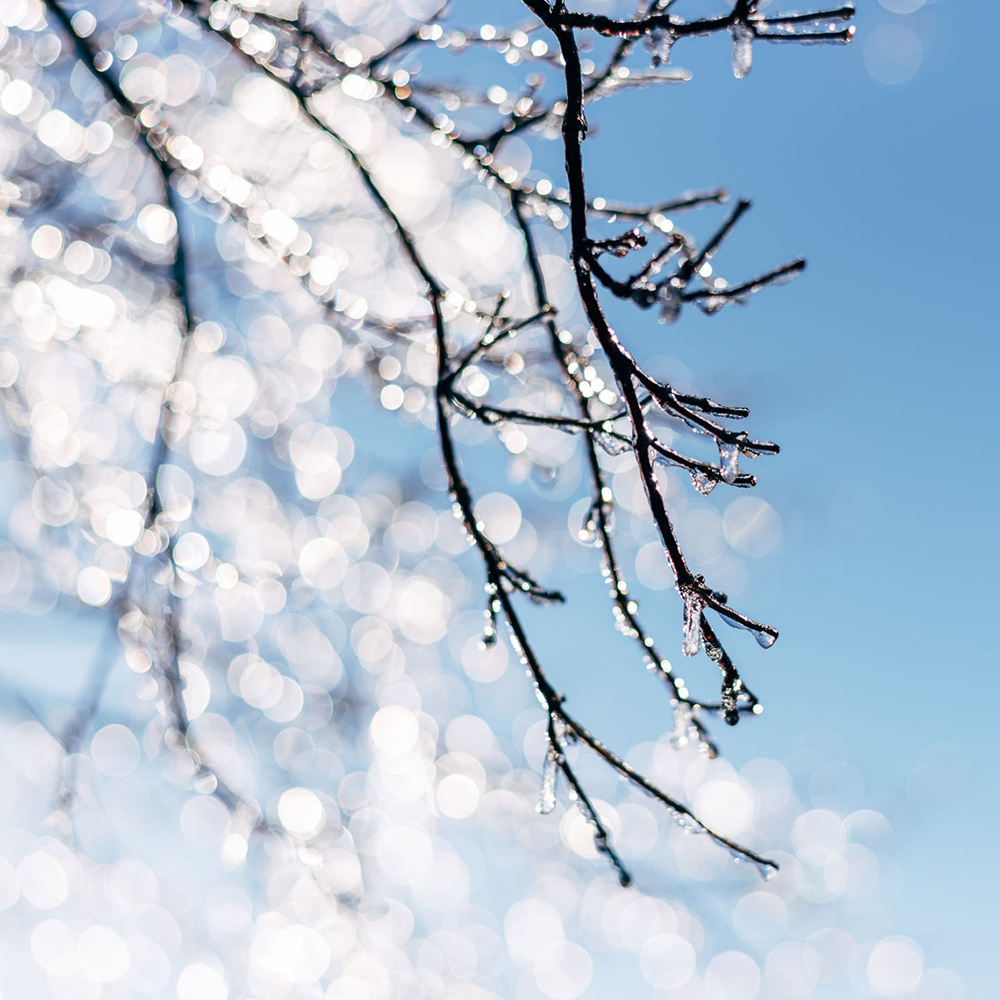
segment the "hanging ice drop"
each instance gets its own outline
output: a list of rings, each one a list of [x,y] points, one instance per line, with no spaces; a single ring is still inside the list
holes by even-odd
[[[739,475],[739,463],[740,449],[738,443],[719,441],[718,445],[720,457],[720,470],[723,480],[727,483],[734,483]]]
[[[752,64],[752,43],[754,36],[753,32],[745,23],[735,22],[731,29],[733,48],[733,68],[734,76],[738,79],[744,79],[750,71]]]
[[[694,589],[685,589],[683,593],[684,606],[683,623],[683,643],[682,648],[685,656],[696,656],[701,647],[701,621],[704,604],[699,594]]]
[[[560,756],[558,751],[551,741],[549,741],[543,765],[539,798],[536,808],[537,812],[544,815],[551,813],[556,804],[556,781]]]
[[[706,495],[710,494],[714,489],[716,485],[716,481],[710,478],[702,472],[698,470],[692,470],[691,473],[692,482],[695,487],[701,494]]]

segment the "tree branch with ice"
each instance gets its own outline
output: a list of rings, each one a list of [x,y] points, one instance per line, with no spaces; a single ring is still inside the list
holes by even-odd
[[[223,164],[207,171],[166,106],[128,96],[98,24],[80,32],[60,0],[45,0],[89,75],[128,123],[131,139],[160,176],[159,205],[175,219],[169,271],[179,334],[177,353],[157,410],[137,555],[150,557],[142,570],[134,557],[110,607],[120,632],[152,648],[177,744],[188,752],[201,785],[263,826],[263,817],[209,768],[189,737],[179,663],[183,645],[185,579],[175,557],[177,521],[160,496],[159,476],[183,432],[173,427],[187,386],[187,358],[197,327],[182,196],[211,208],[211,220],[241,225],[254,245],[290,271],[343,339],[362,346],[372,374],[397,409],[405,395],[396,383],[404,355],[418,347],[432,356],[434,369],[417,404],[432,413],[453,509],[479,560],[486,594],[484,646],[495,644],[504,626],[545,712],[546,744],[538,811],[555,808],[560,779],[593,830],[595,845],[626,885],[632,876],[573,760],[572,746],[583,748],[625,782],[656,800],[678,821],[767,873],[777,865],[707,825],[686,805],[609,748],[569,711],[530,634],[521,602],[559,603],[564,596],[510,557],[477,514],[476,492],[457,429],[466,420],[494,428],[501,439],[513,427],[561,431],[577,437],[588,479],[588,502],[580,536],[598,547],[615,624],[638,648],[639,658],[666,687],[679,744],[693,739],[710,757],[718,753],[705,718],[719,715],[729,726],[761,709],[715,630],[716,622],[749,631],[765,649],[777,639],[777,630],[738,610],[688,561],[668,510],[661,477],[665,468],[680,469],[703,495],[718,487],[752,488],[757,481],[740,462],[779,452],[777,444],[734,427],[750,410],[679,389],[648,372],[607,317],[603,294],[675,323],[689,304],[709,315],[800,274],[805,262],[797,258],[730,285],[713,265],[750,203],[741,199],[705,241],[700,243],[674,221],[684,213],[710,209],[727,201],[725,191],[691,193],[638,206],[589,192],[584,163],[588,108],[625,90],[685,82],[689,75],[670,64],[676,41],[714,33],[732,36],[734,75],[747,76],[754,41],[847,42],[852,38],[851,6],[800,14],[762,15],[755,0],[738,0],[728,13],[687,22],[672,13],[670,0],[641,0],[627,19],[570,10],[564,1],[523,0],[529,20],[511,29],[458,27],[440,10],[394,38],[340,38],[323,12],[301,8],[293,17],[238,4],[188,0],[162,16],[223,47],[248,75],[265,79],[290,101],[297,127],[324,141],[347,166],[394,257],[415,288],[410,316],[381,315],[336,283],[336,268],[295,238],[300,227],[271,204],[271,191]],[[496,195],[521,252],[514,289],[500,289],[441,260],[440,247],[387,181],[385,165],[351,138],[351,126],[335,114],[339,99],[371,103],[395,127],[459,158],[469,180]],[[680,601],[680,649],[685,658],[704,652],[720,671],[718,698],[693,695],[639,616],[617,548],[613,520],[616,498],[602,453],[631,456]],[[517,87],[449,83],[439,61],[471,51],[525,71]],[[529,174],[506,158],[515,140],[561,140],[566,182]],[[556,306],[541,247],[563,238],[575,285],[574,301]],[[719,461],[690,454],[659,428],[665,423],[712,442]],[[91,700],[67,737],[67,748],[79,742],[104,691],[97,683]],[[547,387],[540,401],[522,390],[529,375]],[[629,226],[606,237],[592,235],[597,223]],[[145,602],[135,596],[141,581],[148,583]]]

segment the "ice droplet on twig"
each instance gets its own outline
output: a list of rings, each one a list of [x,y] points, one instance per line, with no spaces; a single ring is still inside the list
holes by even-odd
[[[698,470],[692,470],[691,473],[692,482],[695,487],[701,494],[706,495],[710,494],[714,489],[717,482]]]
[[[734,483],[739,475],[739,462],[740,448],[738,443],[719,441],[718,445],[720,457],[720,470],[723,480],[727,483]]]
[[[733,68],[734,76],[738,79],[744,79],[750,71],[752,64],[752,43],[754,36],[753,31],[744,23],[737,21],[732,26],[731,30],[733,46]]]
[[[758,645],[765,649],[771,647],[775,642],[777,638],[776,634],[762,630],[751,630]]]
[[[647,48],[651,51],[651,67],[656,68],[669,62],[670,53],[674,40],[673,34],[668,31],[658,31],[654,29],[649,34],[646,39]]]
[[[742,852],[737,850],[729,849],[729,853],[733,860],[739,863],[747,863],[751,865],[755,868],[762,880],[769,881],[773,879],[778,873],[778,865],[774,862],[763,859],[759,860],[748,856]]]
[[[546,815],[552,812],[556,804],[556,781],[560,759],[560,753],[550,739],[547,743],[547,750],[543,765],[539,798],[536,808],[538,813]]]
[[[758,644],[763,648],[769,648],[776,642],[778,632],[769,626],[755,626],[747,623],[719,608],[720,616],[724,622],[732,628],[750,631]]]
[[[730,301],[729,297],[722,295],[712,295],[707,297],[697,300],[697,304],[706,315],[713,315],[717,313]],[[735,301],[742,301],[738,299]]]
[[[704,641],[704,648],[707,656],[714,662],[720,662],[725,654],[724,650],[720,644],[705,638]]]
[[[701,620],[704,603],[700,595],[693,589],[688,588],[683,591],[684,610],[683,617],[683,643],[682,648],[684,656],[696,656],[701,647]]]
[[[631,449],[631,442],[627,439],[623,439],[611,433],[599,431],[595,434],[595,438],[600,447],[608,454],[612,456],[617,456],[622,454]]]
[[[660,307],[660,322],[667,325],[673,324],[678,318],[681,309],[682,301],[676,290],[665,284],[657,287],[657,297]]]

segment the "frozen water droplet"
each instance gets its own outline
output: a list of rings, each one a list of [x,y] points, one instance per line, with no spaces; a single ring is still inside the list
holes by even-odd
[[[702,472],[698,470],[692,470],[691,473],[692,482],[695,487],[701,494],[706,495],[710,494],[714,489],[717,484],[715,480],[710,478]]]
[[[669,57],[674,40],[674,36],[670,31],[658,30],[652,30],[646,38],[646,46],[651,52],[651,64],[653,68],[669,62]]]
[[[728,615],[725,609],[717,608],[722,619],[726,624],[733,628],[750,631],[759,645],[765,649],[771,647],[776,641],[778,634],[776,630],[769,626],[760,626],[754,627],[735,617],[731,617],[732,611]]]
[[[683,622],[683,641],[682,648],[685,656],[696,656],[701,647],[701,622],[704,603],[701,597],[694,589],[687,588],[682,593],[684,603]]]
[[[774,878],[778,871],[778,867],[776,863],[763,860],[758,860],[747,855],[739,851],[729,849],[729,852],[734,861],[741,863],[749,863],[755,868],[760,876],[764,881],[768,881]]]
[[[739,475],[739,462],[740,448],[738,443],[719,441],[718,445],[720,457],[720,470],[723,480],[727,483],[734,483]]]
[[[704,648],[707,656],[713,661],[718,662],[722,659],[724,652],[721,646],[713,642],[704,639]]]
[[[757,643],[763,648],[770,648],[775,642],[778,634],[761,630],[752,630]]]
[[[675,323],[680,313],[682,303],[681,299],[675,290],[668,285],[662,285],[658,287],[657,296],[660,306],[660,322],[667,325]]]
[[[595,436],[596,441],[605,452],[613,456],[617,456],[622,454],[630,449],[631,445],[628,440],[624,440],[611,434],[600,431]]]
[[[699,834],[704,832],[704,828],[701,825],[690,813],[674,810],[673,816],[677,825],[687,833],[692,834]]]
[[[733,68],[734,76],[738,79],[744,79],[750,71],[752,64],[752,43],[754,36],[753,31],[745,24],[741,22],[735,22],[731,29],[733,48]]]
[[[560,754],[550,739],[547,746],[547,751],[543,765],[539,798],[536,808],[537,812],[544,815],[551,813],[556,806],[556,781],[560,759]]]

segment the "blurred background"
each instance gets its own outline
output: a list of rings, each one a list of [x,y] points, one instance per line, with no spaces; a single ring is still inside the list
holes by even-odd
[[[733,283],[803,254],[809,267],[796,281],[707,317],[691,309],[674,325],[609,306],[620,335],[647,365],[679,386],[752,408],[752,433],[781,443],[781,456],[755,461],[756,491],[700,494],[672,471],[664,478],[672,517],[693,563],[741,609],[780,627],[781,640],[767,652],[737,634],[732,651],[765,710],[731,730],[715,724],[721,759],[670,746],[670,701],[614,626],[596,552],[578,539],[589,501],[574,437],[457,425],[480,516],[509,554],[567,593],[567,605],[525,610],[538,652],[578,718],[722,831],[782,862],[768,883],[580,755],[577,764],[633,871],[636,887],[620,890],[561,785],[553,815],[535,814],[545,723],[513,651],[481,649],[482,572],[452,516],[432,428],[433,345],[419,330],[403,344],[385,330],[424,313],[419,287],[343,156],[297,121],[294,102],[186,16],[113,2],[67,8],[76,30],[111,50],[127,96],[175,128],[171,152],[191,175],[179,219],[164,209],[156,172],[39,0],[0,0],[3,451],[0,652],[0,789],[0,995],[84,1000],[148,995],[182,1000],[668,996],[685,1000],[867,996],[954,1000],[990,998],[998,884],[990,832],[998,820],[990,689],[996,471],[990,427],[997,328],[988,281],[995,262],[996,61],[984,2],[862,1],[850,47],[755,44],[750,76],[734,80],[727,36],[679,41],[669,64],[692,72],[690,82],[619,94],[592,106],[586,153],[590,193],[637,203],[720,187],[754,202],[714,265]],[[498,198],[445,149],[380,107],[357,76],[323,94],[322,112],[364,155],[453,287],[484,300],[505,285],[526,302],[521,250]],[[680,610],[627,456],[607,456],[622,557],[646,624],[694,689],[713,691],[713,665],[680,656]],[[163,387],[176,381],[183,418],[160,488],[178,572],[170,581],[140,515]],[[435,46],[421,67],[460,87],[520,89],[537,34],[503,52]],[[355,52],[433,12],[430,4],[335,1],[309,9]],[[178,749],[155,627],[169,590],[181,608],[183,702],[201,758]],[[192,349],[178,379],[180,319],[168,279],[178,224],[191,249]],[[559,143],[514,138],[503,154],[519,175],[561,183]],[[554,296],[575,323],[559,215],[536,223]],[[522,23],[519,5],[457,3],[446,25]],[[508,398],[554,405],[552,374],[520,379]],[[233,7],[213,5],[218,28],[274,49]],[[726,212],[714,207],[676,220],[704,240]],[[116,601],[126,588],[145,615],[116,621]],[[473,338],[476,324],[455,307],[455,336]],[[483,391],[502,391],[503,372],[482,369]],[[531,361],[530,331],[514,356]]]

